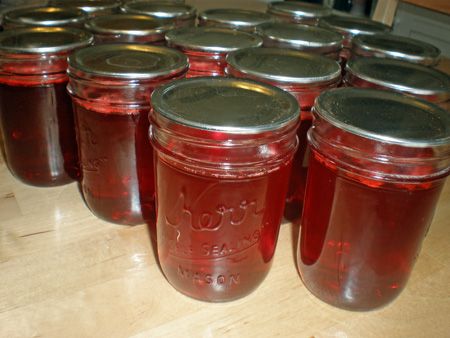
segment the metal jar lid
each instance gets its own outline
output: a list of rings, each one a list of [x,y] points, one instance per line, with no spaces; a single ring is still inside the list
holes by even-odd
[[[341,69],[339,64],[335,61],[324,56],[301,52],[287,49],[273,48],[247,48],[228,54],[227,61],[228,66],[233,68],[246,75],[254,78],[286,83],[301,84],[317,84],[340,81]]]
[[[121,0],[50,0],[49,5],[53,6],[78,8],[84,11],[89,14],[94,14],[98,12],[102,12],[107,11],[112,12],[119,9],[121,4]]]
[[[350,133],[372,140],[410,147],[429,147],[450,146],[450,114],[443,109],[431,103],[398,93],[373,89],[349,88],[338,88],[323,92],[317,99],[314,108],[315,114],[332,124]]]
[[[31,27],[27,28],[21,28],[12,30],[8,30],[0,33],[0,51],[10,53],[31,53],[35,54],[46,53],[52,53],[68,51],[78,48],[87,46],[91,44],[93,40],[93,35],[89,32],[75,28],[63,27]]]
[[[120,34],[138,36],[160,35],[162,41],[164,38],[164,33],[173,27],[167,21],[144,15],[120,14],[111,14],[113,15],[99,16],[89,20],[85,25],[86,28],[95,34],[109,34],[113,35]]]
[[[355,37],[352,41],[352,50],[355,54],[363,56],[371,56],[391,58],[427,65],[433,65],[437,63],[440,55],[440,51],[437,47],[422,41],[406,37],[397,36],[386,33],[379,33],[381,34],[367,35],[362,35]]]
[[[256,28],[256,33],[262,37],[264,46],[273,47],[282,47],[305,51],[313,51],[321,53],[326,53],[335,52],[341,49],[342,47],[344,37],[340,34],[334,31],[313,26],[295,24],[278,22],[279,23],[266,23],[261,25]]]
[[[4,18],[4,23],[7,24],[25,25],[34,26],[61,26],[78,24],[82,24],[87,18],[87,14],[82,10],[74,8],[52,7],[28,7],[26,8],[22,8],[11,10],[5,13]]]
[[[190,28],[181,28],[169,31],[165,36],[169,46],[171,46],[187,50],[194,50],[221,53],[226,53],[248,47],[258,47],[262,45],[262,39],[255,35],[240,31],[210,27],[194,27]]]
[[[267,13],[274,15],[281,16],[285,16],[300,19],[304,18],[306,19],[319,18],[331,15],[331,8],[316,4],[303,2],[299,1],[277,1],[269,3]]]
[[[346,77],[351,84],[353,78],[360,79],[373,84],[398,91],[420,96],[436,96],[440,102],[450,99],[450,77],[446,74],[432,68],[403,61],[397,60],[377,58],[358,58],[348,61],[346,68]]]
[[[204,25],[209,25],[218,27],[238,29],[242,29],[246,30],[251,29],[260,24],[268,22],[272,20],[271,16],[265,13],[249,10],[234,9],[224,8],[219,9],[213,9],[207,10],[199,14],[199,18],[200,22]]]
[[[334,30],[339,32],[347,36],[354,36],[360,34],[365,35],[369,35],[377,33],[386,32],[390,31],[390,27],[379,22],[375,21],[362,17],[344,16],[332,15],[327,17],[319,19],[319,26],[325,28]]]
[[[297,123],[299,113],[299,109],[296,99],[288,93],[276,87],[246,79],[201,77],[175,81],[156,89],[152,95],[152,105],[155,111],[170,121],[195,129],[226,132],[232,134],[256,134],[268,131],[273,131]]]
[[[155,2],[143,0],[141,1],[133,1],[125,4],[121,7],[122,11],[126,13],[135,14],[150,15],[150,16],[162,19],[191,19],[195,18],[196,14],[195,10],[193,7],[183,4],[172,3],[166,2]]]
[[[182,72],[188,68],[188,62],[186,57],[182,52],[164,47],[146,45],[124,44],[106,44],[89,47],[79,50],[70,55],[68,59],[69,67],[69,74],[73,74],[82,78],[88,78],[98,76],[121,79],[139,79],[143,80],[161,77],[169,77]]]

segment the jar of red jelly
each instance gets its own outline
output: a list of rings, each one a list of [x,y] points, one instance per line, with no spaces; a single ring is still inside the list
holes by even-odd
[[[196,12],[194,8],[185,4],[166,2],[155,2],[143,0],[137,0],[139,1],[134,1],[123,4],[121,8],[122,12],[130,14],[147,15],[159,19],[170,20],[171,23],[177,27],[186,27],[195,26],[196,16]]]
[[[21,28],[0,33],[0,124],[8,168],[15,177],[27,184],[38,186],[55,186],[72,182],[78,175],[77,149],[71,102],[66,90],[67,80],[67,55],[75,49],[91,44],[93,39],[91,33],[73,28]]]
[[[269,270],[274,253],[284,206],[284,198],[287,188],[291,161],[297,146],[295,133],[298,123],[298,106],[296,100],[289,94],[275,87],[254,81],[242,79],[205,77],[181,80],[156,89],[152,96],[151,131],[151,141],[156,152],[155,161],[158,254],[161,267],[168,281],[180,292],[196,299],[215,302],[228,301],[242,297],[250,293],[263,281]]]
[[[369,310],[386,305],[400,294],[404,288],[420,250],[422,241],[431,223],[436,205],[446,177],[450,170],[450,116],[448,112],[429,102],[397,93],[373,89],[341,88],[324,92],[316,101],[313,112],[315,119],[309,134],[311,150],[307,188],[302,218],[297,261],[301,277],[306,286],[315,296],[332,305],[351,310]]]
[[[79,9],[73,8],[49,7],[20,7],[6,12],[3,19],[3,25],[5,29],[11,29],[19,27],[39,26],[52,27],[66,27],[68,26],[78,28],[83,28],[84,23],[87,18],[87,14],[83,11]]]
[[[343,44],[344,37],[340,33],[319,27],[280,22],[268,23],[260,25],[256,28],[256,33],[263,38],[263,47],[268,47],[285,48],[328,56],[334,59],[338,60]]]
[[[262,39],[255,35],[240,31],[210,27],[194,27],[190,28],[182,28],[170,31],[166,34],[167,46],[177,48],[187,55],[189,59],[190,67],[187,77],[210,76],[225,76],[226,58],[227,54],[233,51],[249,47],[258,47],[262,45]]]
[[[411,38],[393,35],[386,33],[378,33],[380,34],[368,35],[359,35],[352,39],[352,55],[355,57],[372,57],[396,59],[413,63],[421,64],[427,66],[432,66],[438,63],[441,52],[437,47],[425,42]]]
[[[270,2],[267,9],[267,13],[269,14],[279,21],[305,24],[310,25],[317,25],[320,18],[325,17],[331,15],[331,8],[318,4],[310,3],[299,1],[277,1],[273,2]]]
[[[235,29],[251,32],[254,32],[256,26],[265,23],[272,21],[272,17],[265,13],[249,10],[222,8],[219,9],[210,9],[200,13],[198,17],[199,21],[199,26],[210,26],[222,28]]]
[[[172,28],[169,22],[144,15],[120,14],[96,17],[91,19],[86,23],[85,27],[94,34],[96,44],[103,43],[139,43],[163,45],[165,42],[165,33]]]
[[[367,18],[362,17],[346,16],[333,15],[319,19],[318,25],[323,28],[334,30],[344,35],[343,48],[340,55],[344,62],[350,58],[352,45],[352,38],[358,35],[372,35],[378,33],[384,33],[390,31],[390,27],[379,22],[371,20]]]
[[[128,44],[105,44],[79,50],[69,57],[69,84],[68,89],[73,99],[81,172],[80,184],[83,196],[87,205],[96,216],[110,222],[132,225],[152,220],[154,208],[153,152],[148,139],[150,96],[154,88],[168,81],[183,77],[188,67],[187,59],[181,52],[163,47]]]
[[[50,0],[49,3],[50,6],[61,7],[66,7],[77,8],[84,11],[90,16],[95,16],[108,15],[120,12],[121,0]]]
[[[363,58],[352,59],[347,63],[345,81],[346,86],[392,90],[417,97],[447,107],[450,99],[450,76],[433,68],[399,60],[376,58]]]
[[[297,131],[299,146],[294,158],[286,204],[285,217],[292,221],[298,219],[303,201],[305,191],[306,179],[308,169],[307,132],[312,123],[311,109],[317,96],[323,91],[338,86],[341,80],[341,72],[340,65],[335,61],[327,57],[285,49],[267,48],[250,48],[230,53],[227,59],[227,73],[232,76],[250,78],[266,82],[283,89],[295,96],[301,109],[301,124]]]

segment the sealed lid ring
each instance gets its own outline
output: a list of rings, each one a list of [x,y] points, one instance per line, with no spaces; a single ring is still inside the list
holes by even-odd
[[[82,10],[75,8],[51,7],[27,7],[25,8],[21,8],[10,10],[4,14],[4,18],[3,18],[5,25],[9,25],[46,26],[48,27],[74,25],[81,25],[87,18],[87,14]]]
[[[199,14],[200,25],[205,25],[226,28],[249,30],[260,24],[272,21],[271,16],[265,13],[255,11],[238,9],[221,8],[219,9],[209,9]]]

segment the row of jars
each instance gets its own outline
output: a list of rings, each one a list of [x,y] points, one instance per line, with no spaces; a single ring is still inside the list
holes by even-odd
[[[309,171],[298,252],[299,269],[306,286],[321,299],[341,307],[360,310],[383,306],[404,288],[449,169],[450,123],[448,113],[431,103],[388,92],[348,88],[334,89],[342,81],[339,63],[330,58],[283,49],[253,47],[236,50],[227,56],[226,71],[232,78],[197,78],[182,80],[189,68],[187,57],[178,50],[157,46],[129,44],[108,44],[86,47],[94,41],[91,33],[71,28],[29,28],[0,33],[0,114],[7,164],[12,173],[24,182],[35,185],[56,185],[79,179],[84,200],[96,216],[117,223],[134,224],[154,218],[156,195],[158,253],[163,271],[170,283],[180,291],[195,298],[211,301],[227,301],[244,296],[257,287],[269,271],[288,189],[306,180],[306,166]],[[347,64],[346,85],[360,85],[366,76],[353,83],[351,69],[356,59]],[[303,200],[305,182],[292,190]],[[439,97],[448,97],[448,82],[443,82]],[[381,64],[400,63],[405,67],[424,67],[382,59]],[[445,81],[449,78],[430,68],[425,68]],[[424,95],[433,101],[437,95]],[[200,28],[204,34],[212,28]]]

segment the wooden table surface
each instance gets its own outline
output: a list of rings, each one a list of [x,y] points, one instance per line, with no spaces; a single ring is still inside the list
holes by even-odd
[[[20,183],[12,177],[0,155],[0,337],[10,338],[17,337],[177,337],[338,337],[450,337],[450,179],[446,184],[438,205],[434,220],[406,289],[394,302],[380,310],[362,313],[344,311],[331,307],[312,296],[303,285],[295,268],[294,255],[298,228],[288,223],[282,225],[272,268],[267,278],[257,290],[245,298],[229,303],[213,304],[196,301],[180,294],[168,284],[158,267],[146,225],[131,227],[115,225],[100,220],[93,216],[83,202],[75,183],[55,188],[34,188]],[[449,70],[450,66],[447,61],[442,68]]]

